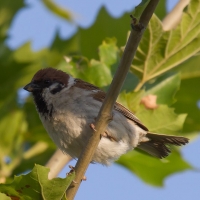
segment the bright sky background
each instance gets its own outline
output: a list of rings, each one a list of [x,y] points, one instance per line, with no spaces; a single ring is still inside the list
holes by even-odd
[[[196,168],[194,170],[187,171],[170,176],[165,181],[165,186],[162,188],[153,187],[144,183],[132,173],[115,164],[109,167],[105,167],[98,164],[91,164],[86,174],[88,180],[82,183],[75,200],[108,200],[112,199],[119,200],[123,199],[128,200],[170,200],[174,200],[178,199],[185,200],[200,200],[200,137],[199,139],[194,141],[182,148],[183,157]],[[140,0],[123,0],[123,2],[118,0],[98,0],[94,1],[90,0],[80,1],[75,0],[71,1],[61,0],[55,0],[56,3],[71,10],[76,16],[76,25],[72,25],[68,24],[63,20],[53,15],[47,10],[39,0],[26,0],[27,8],[21,10],[18,14],[9,32],[10,36],[6,43],[12,48],[16,48],[28,41],[32,41],[32,49],[37,50],[49,46],[57,30],[63,38],[70,37],[76,30],[77,25],[84,27],[90,26],[94,21],[99,9],[103,4],[113,17],[119,17],[126,11],[130,11]],[[167,6],[169,10],[172,8],[176,1],[170,0]],[[62,178],[70,170],[67,166],[60,175]],[[73,161],[70,165],[75,165],[75,161]]]

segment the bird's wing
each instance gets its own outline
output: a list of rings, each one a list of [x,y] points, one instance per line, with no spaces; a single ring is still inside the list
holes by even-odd
[[[89,83],[83,81],[79,79],[75,79],[75,81],[76,87],[77,87],[88,90],[94,90],[94,93],[92,93],[92,96],[95,100],[103,102],[104,98],[105,100],[106,93],[101,90],[97,87]],[[141,128],[146,131],[148,131],[147,127],[145,127],[137,117],[129,110],[119,103],[117,101],[114,106],[115,111],[116,110],[125,116],[126,118],[131,120]]]

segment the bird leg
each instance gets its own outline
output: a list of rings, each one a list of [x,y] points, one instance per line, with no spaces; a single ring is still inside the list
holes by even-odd
[[[117,140],[113,137],[108,134],[107,131],[105,131],[99,135],[101,136],[99,137],[104,137],[110,139],[108,140],[115,141],[116,143]],[[96,131],[95,126],[92,122],[90,125],[90,128],[96,132],[97,130]]]

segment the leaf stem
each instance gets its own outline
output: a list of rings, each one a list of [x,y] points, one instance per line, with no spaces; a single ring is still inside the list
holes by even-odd
[[[89,139],[87,144],[76,164],[75,169],[75,176],[74,183],[72,183],[66,192],[67,200],[73,200],[75,196],[80,185],[82,179],[90,162],[91,162],[96,149],[100,141],[100,136],[105,130],[109,122],[112,118],[112,110],[115,102],[123,84],[130,67],[140,41],[142,37],[144,31],[157,5],[160,0],[151,0],[143,12],[139,21],[139,25],[141,25],[145,28],[141,29],[134,29],[132,30],[127,43],[123,54],[118,68],[105,99],[97,117],[95,124],[95,130],[92,131],[92,135]]]
[[[139,91],[145,82],[141,80],[135,88],[134,91],[135,92]]]

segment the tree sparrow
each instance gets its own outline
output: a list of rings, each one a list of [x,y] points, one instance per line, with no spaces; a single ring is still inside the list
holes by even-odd
[[[74,158],[78,158],[79,157],[91,134],[90,125],[94,123],[106,94],[97,87],[91,84],[78,79],[76,79],[62,71],[51,68],[47,68],[38,71],[33,77],[31,82],[24,87],[24,89],[32,93],[36,107],[43,125],[51,138],[62,151]],[[188,139],[183,137],[157,134],[151,133],[132,112],[120,104],[116,102],[112,112],[113,118],[102,135],[100,142],[96,150],[92,161],[107,165],[116,160],[122,155],[132,150],[136,147],[156,157],[161,158],[165,157],[170,153],[170,149],[166,145],[170,144],[179,146],[188,143]]]

